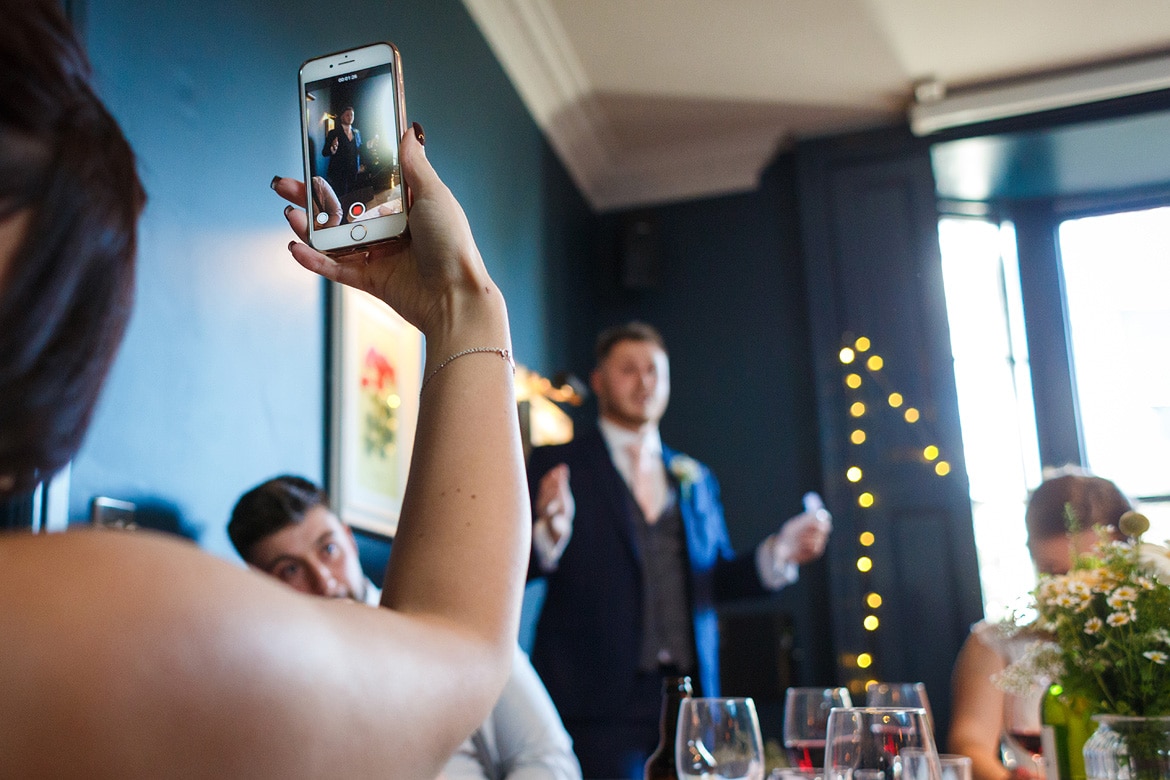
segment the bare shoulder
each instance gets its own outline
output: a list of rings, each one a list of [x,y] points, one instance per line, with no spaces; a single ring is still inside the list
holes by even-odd
[[[961,669],[969,673],[976,673],[981,675],[1003,670],[1007,664],[1007,660],[1001,653],[998,648],[988,641],[986,631],[972,631],[967,637],[960,649],[956,664],[956,670]]]
[[[412,701],[443,702],[441,686],[422,687],[465,659],[470,674],[476,674],[474,647],[452,632],[385,610],[303,596],[271,580],[214,557],[185,542],[153,534],[92,531],[43,536],[0,536],[0,699],[0,752],[16,776],[92,776],[93,767],[108,767],[112,777],[146,777],[167,774],[165,767],[186,767],[187,774],[315,776],[361,774],[393,752],[414,748],[420,777],[431,771],[427,754],[440,761],[448,743],[458,744],[462,727],[456,714],[450,734],[412,733],[411,719],[400,717]]]

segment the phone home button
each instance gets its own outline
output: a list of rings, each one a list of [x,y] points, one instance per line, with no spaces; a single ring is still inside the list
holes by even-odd
[[[350,233],[351,237],[354,241],[359,241],[364,240],[367,234],[367,230],[365,226],[361,225],[357,225],[352,228]]]

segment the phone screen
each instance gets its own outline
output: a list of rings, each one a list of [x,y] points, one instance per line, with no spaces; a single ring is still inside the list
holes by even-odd
[[[394,63],[386,63],[306,83],[305,93],[307,147],[313,222],[316,230],[402,213],[404,206],[398,151],[399,128],[396,99]]]

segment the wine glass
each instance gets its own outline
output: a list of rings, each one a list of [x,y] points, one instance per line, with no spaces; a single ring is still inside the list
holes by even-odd
[[[902,707],[921,708],[925,710],[928,724],[933,730],[933,720],[929,702],[924,684],[920,682],[907,683],[869,682],[866,687],[866,705],[872,707]]]
[[[751,698],[712,698],[692,697],[681,701],[676,742],[676,765],[680,780],[764,780],[764,767],[761,732],[754,703]]]
[[[932,777],[930,768],[935,756],[924,748],[904,748],[900,753],[902,764],[902,780],[928,780]],[[972,759],[964,755],[938,753],[937,758],[941,780],[972,780]]]
[[[904,776],[902,750],[920,748],[926,756],[915,765],[915,780],[941,780],[941,771],[933,736],[923,708],[861,707],[857,708],[836,708],[831,711],[826,732],[825,780],[893,780]]]
[[[790,765],[801,770],[822,770],[824,765],[825,733],[830,710],[835,707],[852,707],[852,702],[847,688],[819,688],[793,687],[786,690],[783,738]]]
[[[1004,715],[1004,732],[1001,739],[1001,752],[1004,763],[1017,777],[1038,779],[1046,776],[1042,749],[1040,707],[1043,690],[1027,695],[1005,694]]]

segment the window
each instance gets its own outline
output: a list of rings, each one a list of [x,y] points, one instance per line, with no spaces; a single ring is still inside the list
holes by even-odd
[[[1170,323],[1170,207],[1070,219],[1061,223],[1058,234],[1076,391],[1086,463],[1093,472],[1114,480],[1158,524],[1151,532],[1157,542],[1170,537],[1170,363],[1166,359]]]
[[[1040,482],[1040,467],[1016,256],[1014,230],[1010,224],[1000,225],[983,219],[943,218],[939,227],[943,272],[964,449],[971,494],[975,538],[986,614],[993,619],[1007,616],[1036,582],[1027,548],[1023,520],[1028,492]]]
[[[1063,289],[1052,293],[1062,298],[1070,347],[1076,409],[1067,409],[1068,425],[1078,427],[1083,447],[1081,460],[1090,471],[1115,481],[1152,521],[1150,541],[1170,540],[1170,363],[1163,358],[1170,333],[1170,207],[1070,219],[1059,223],[1058,236]],[[975,536],[986,615],[992,619],[1005,618],[1035,584],[1023,522],[1028,492],[1041,482],[1041,448],[1037,438],[1030,369],[1025,335],[1028,322],[1022,300],[1013,225],[974,218],[946,217],[939,221],[939,235],[964,449],[971,492]]]

